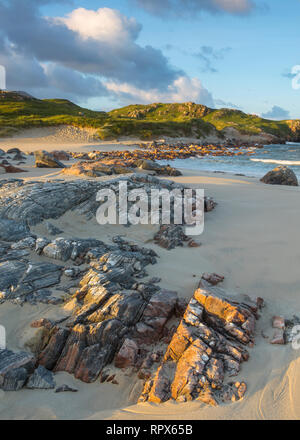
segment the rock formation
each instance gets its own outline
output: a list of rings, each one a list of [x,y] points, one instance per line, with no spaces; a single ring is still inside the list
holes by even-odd
[[[242,398],[246,391],[246,384],[242,382],[232,382],[224,384],[226,376],[232,377],[238,374],[242,363],[248,359],[249,355],[246,346],[254,342],[255,330],[255,321],[258,316],[258,304],[247,298],[229,298],[226,292],[219,288],[213,286],[202,279],[199,287],[195,292],[157,370],[146,383],[139,401],[142,402],[146,401],[160,403],[171,399],[182,402],[193,400],[199,400],[212,405],[216,405],[220,402],[230,400],[234,401]]]

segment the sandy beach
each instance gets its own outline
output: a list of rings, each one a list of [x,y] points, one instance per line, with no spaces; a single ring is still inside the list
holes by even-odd
[[[137,381],[133,373],[116,369],[118,385],[107,383],[84,384],[65,372],[56,374],[56,384],[66,383],[77,388],[80,392],[56,395],[51,391],[33,391],[24,389],[17,392],[0,392],[0,419],[178,419],[300,419],[300,394],[299,351],[292,349],[291,345],[277,346],[271,345],[266,337],[272,337],[271,319],[274,314],[290,318],[299,312],[299,279],[300,239],[298,234],[300,210],[298,201],[300,188],[263,185],[258,179],[221,174],[183,170],[183,175],[172,179],[178,182],[205,189],[205,193],[215,199],[219,205],[214,211],[206,215],[204,232],[199,239],[203,245],[198,248],[179,248],[169,251],[160,248],[151,242],[155,226],[144,226],[125,228],[121,226],[99,226],[95,219],[88,222],[83,217],[68,213],[52,222],[63,230],[66,237],[90,237],[109,240],[113,235],[122,234],[139,244],[152,248],[159,254],[159,264],[148,269],[149,277],[157,276],[162,279],[161,286],[178,292],[179,296],[189,300],[192,296],[197,283],[203,272],[215,272],[225,276],[224,286],[226,290],[264,298],[266,305],[257,324],[255,346],[251,348],[249,361],[243,364],[240,374],[236,379],[247,381],[248,391],[242,401],[213,408],[198,402],[154,404],[145,403],[135,404],[142,387],[142,381]],[[21,350],[31,330],[29,326],[32,320],[44,317],[64,316],[65,310],[59,306],[40,305],[36,306],[26,305],[22,307],[8,303],[0,305],[0,323],[6,327],[8,347],[14,349]],[[52,146],[51,142],[40,144],[42,138],[29,138],[27,144],[23,138],[0,141],[0,148],[20,147],[24,151],[34,150],[34,145],[47,149],[67,149],[65,144]],[[63,178],[59,170],[35,169],[31,157],[26,165],[28,172],[16,176],[21,178],[49,180]],[[89,144],[77,145],[73,143],[71,147],[83,152],[90,148]],[[33,227],[33,232],[47,236],[42,224]],[[96,149],[113,147],[103,144]]]

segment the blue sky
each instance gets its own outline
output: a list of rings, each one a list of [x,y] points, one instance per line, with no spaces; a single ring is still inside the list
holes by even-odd
[[[0,64],[7,65],[8,86],[27,89],[39,97],[66,97],[86,106],[98,109],[106,109],[137,102],[189,100],[217,107],[236,107],[246,112],[277,118],[300,118],[299,91],[293,88],[290,73],[293,66],[300,65],[300,37],[298,30],[300,15],[300,0],[169,0],[169,7],[165,9],[163,1],[153,0],[80,0],[56,2],[52,0],[0,0],[0,13],[2,6],[3,25],[0,18],[4,48],[1,60],[1,30],[0,35]],[[10,27],[9,13],[21,6],[28,9],[28,21],[34,20],[31,28],[13,31]],[[21,78],[9,68],[22,58],[27,78]],[[41,27],[40,48],[30,34],[36,25]],[[92,49],[102,54],[97,60],[88,59],[83,53],[92,53]],[[70,59],[64,60],[63,55],[55,57],[55,47],[68,53]],[[66,42],[69,37],[71,42],[64,48],[60,48],[60,41]],[[110,41],[109,28],[117,25]],[[46,30],[51,20],[51,34]],[[100,29],[103,25],[107,31],[104,35]],[[53,43],[53,48],[47,38],[47,34]],[[86,15],[86,10],[95,13]],[[241,9],[235,10],[237,4]]]

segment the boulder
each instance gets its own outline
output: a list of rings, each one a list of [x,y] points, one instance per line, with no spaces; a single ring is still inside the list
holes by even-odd
[[[53,155],[45,151],[41,150],[34,152],[35,156],[35,166],[39,168],[65,168],[65,165],[54,157]]]
[[[298,182],[297,178],[295,174],[292,170],[287,167],[283,166],[280,166],[275,168],[271,171],[266,174],[261,180],[261,182],[268,184],[277,185],[281,185],[298,186]]]
[[[55,388],[55,384],[54,377],[53,373],[42,366],[40,364],[38,367],[30,377],[27,383],[26,388],[31,389],[53,389]]]
[[[78,389],[73,388],[65,384],[61,385],[63,386],[58,387],[55,391],[55,393],[70,392],[74,393],[79,391],[78,390]]]

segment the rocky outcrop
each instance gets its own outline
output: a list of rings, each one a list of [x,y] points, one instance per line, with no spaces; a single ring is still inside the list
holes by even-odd
[[[34,324],[50,329],[49,340],[45,347],[38,356],[38,363],[48,369],[55,371],[66,371],[86,382],[92,382],[96,380],[106,366],[115,359],[115,365],[124,368],[135,365],[140,355],[140,349],[141,345],[155,342],[164,336],[164,329],[168,321],[174,315],[177,302],[177,293],[162,290],[155,284],[141,282],[140,279],[146,275],[145,266],[156,263],[156,255],[154,251],[136,246],[117,237],[114,239],[115,245],[110,251],[103,249],[101,253],[95,249],[93,258],[90,262],[90,268],[81,279],[79,287],[72,300],[73,304],[73,314],[60,326],[45,320]]]
[[[229,298],[226,292],[219,288],[213,286],[202,279],[200,286],[194,294],[156,372],[146,383],[139,401],[142,402],[146,401],[160,403],[171,399],[182,402],[192,400],[199,400],[212,405],[216,405],[222,401],[235,401],[241,399],[246,391],[246,384],[242,382],[232,382],[224,384],[226,376],[236,376],[240,370],[241,363],[247,360],[249,356],[246,346],[253,343],[255,334],[255,321],[257,317],[258,307],[256,303],[245,297],[241,298]]]
[[[138,160],[124,158],[112,158],[110,159],[106,159],[76,163],[70,167],[63,170],[64,174],[71,175],[94,177],[100,177],[104,175],[125,174],[134,173],[138,169],[151,172],[151,173],[157,175],[178,176],[182,173],[169,165],[165,166],[160,165],[154,161],[142,159]]]
[[[31,235],[30,232],[29,228],[25,222],[22,222],[11,220],[0,218],[0,240],[6,241],[9,242],[14,242],[25,238]]]
[[[41,150],[34,152],[35,158],[35,166],[39,168],[65,168],[65,165],[57,159],[52,154],[42,150]]]
[[[268,184],[275,185],[279,185],[298,186],[298,182],[297,178],[295,174],[292,170],[287,167],[281,166],[275,168],[271,171],[266,174],[261,180],[261,182]]]

